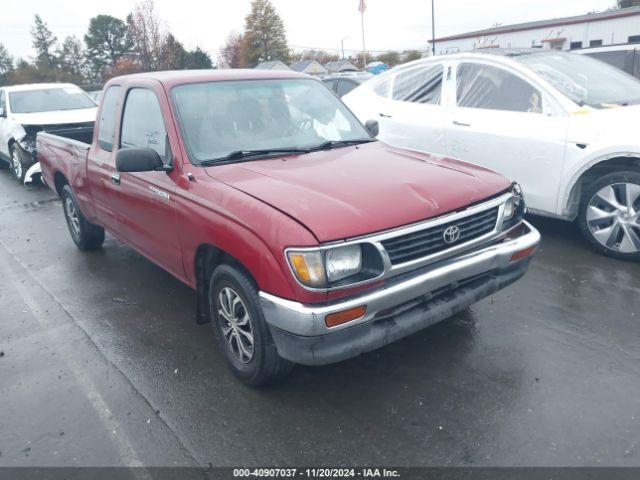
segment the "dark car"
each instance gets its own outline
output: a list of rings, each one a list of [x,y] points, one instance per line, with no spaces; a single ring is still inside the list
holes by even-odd
[[[640,44],[628,44],[624,45],[615,45],[604,47],[592,48],[576,51],[576,53],[587,55],[602,61],[620,69],[633,76],[640,79]]]
[[[374,77],[374,75],[367,72],[359,72],[355,74],[328,76],[323,78],[323,82],[340,97],[345,95],[363,83]]]

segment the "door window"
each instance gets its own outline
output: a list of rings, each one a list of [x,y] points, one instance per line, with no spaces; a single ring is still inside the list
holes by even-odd
[[[472,63],[458,65],[457,73],[457,103],[459,107],[519,112],[542,113],[542,93],[526,81],[517,76],[497,67]]]
[[[6,99],[4,90],[0,90],[0,108],[5,115],[7,114],[6,107]]]
[[[327,86],[330,89],[335,92],[336,88],[336,80],[332,79],[330,80],[325,80],[324,82]]]
[[[122,148],[133,147],[154,149],[163,159],[165,158],[166,132],[160,107],[156,95],[150,90],[143,88],[134,88],[129,91],[125,105],[122,123],[122,128],[120,146]]]
[[[398,73],[395,79],[393,90],[393,99],[395,100],[427,104],[440,104],[443,74],[443,66],[439,64],[429,64]]]
[[[377,95],[382,97],[387,98],[389,93],[390,79],[391,77],[387,75],[382,79],[380,80],[373,86],[372,91]]]
[[[341,97],[345,95],[358,86],[359,85],[355,82],[351,80],[340,79],[337,85],[336,92],[339,97]]]
[[[112,151],[116,122],[116,117],[118,110],[121,88],[120,86],[111,86],[106,90],[101,103],[98,134],[98,144],[103,150]]]

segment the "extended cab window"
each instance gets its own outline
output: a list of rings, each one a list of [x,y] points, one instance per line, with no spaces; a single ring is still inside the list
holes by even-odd
[[[4,115],[5,113],[6,115],[6,99],[4,90],[0,90],[0,109]]]
[[[156,95],[150,90],[143,88],[135,88],[129,91],[125,104],[122,123],[120,148],[133,147],[154,149],[164,160],[166,141],[166,132],[160,107]]]
[[[541,93],[526,81],[502,69],[487,65],[469,63],[459,65],[457,71],[457,105],[460,107],[520,112],[542,113],[542,100]]]
[[[395,100],[427,104],[440,104],[443,75],[443,66],[439,64],[431,65],[417,67],[401,72],[396,76],[393,88],[393,99]]]
[[[119,86],[111,86],[106,91],[102,99],[99,122],[98,139],[98,144],[103,150],[112,151],[118,107],[120,97],[121,87]]]

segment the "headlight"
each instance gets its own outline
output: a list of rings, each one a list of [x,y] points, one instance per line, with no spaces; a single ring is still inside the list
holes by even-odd
[[[334,282],[354,275],[360,271],[362,267],[362,250],[359,244],[332,249],[327,251],[325,259],[327,278],[329,282]]]
[[[502,221],[502,230],[506,230],[518,224],[524,218],[525,210],[525,203],[520,185],[514,182],[511,189],[512,197],[506,201],[503,208]]]
[[[312,249],[288,249],[286,255],[292,271],[299,282],[308,287],[320,289],[325,288],[340,288],[381,276],[384,268],[381,256],[374,246],[366,243],[360,244]]]

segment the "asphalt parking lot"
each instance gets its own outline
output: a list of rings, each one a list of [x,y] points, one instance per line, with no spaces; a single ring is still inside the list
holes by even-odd
[[[588,250],[571,224],[532,217],[544,237],[540,252],[526,278],[449,320],[395,344],[347,362],[322,368],[297,367],[288,382],[265,389],[246,388],[234,378],[215,349],[210,326],[194,322],[195,293],[165,272],[109,236],[101,252],[79,253],[69,237],[58,199],[45,187],[22,188],[2,169],[0,181],[0,466],[195,465],[233,466],[270,465],[438,465],[545,466],[640,465],[640,266],[604,258]]]

